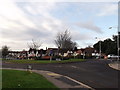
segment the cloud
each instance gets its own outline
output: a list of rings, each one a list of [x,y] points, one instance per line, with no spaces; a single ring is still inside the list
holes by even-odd
[[[116,4],[106,4],[102,5],[102,7],[100,9],[100,13],[97,14],[97,16],[106,16],[113,15],[117,15],[118,9],[118,5]]]
[[[0,45],[5,44],[10,45],[11,47],[15,49],[15,46],[19,48],[17,49],[21,48],[17,45],[21,45],[21,47],[27,46],[25,44],[29,41],[33,39],[40,39],[42,43],[43,41],[45,46],[46,45],[51,46],[54,40],[55,34],[57,34],[58,30],[63,30],[63,25],[62,21],[54,17],[49,12],[55,8],[55,4],[53,3],[34,3],[27,2],[25,3],[17,2],[19,3],[11,2],[6,2],[8,3],[4,3],[0,4],[0,11],[1,9],[0,16],[0,20],[1,26],[0,24],[0,29],[2,33],[2,38],[0,40],[2,40],[2,44]],[[14,45],[12,43],[13,41],[16,45]],[[23,45],[19,43],[24,43]]]
[[[71,30],[70,33],[72,37],[73,40],[76,41],[81,41],[88,40],[93,37],[90,35],[88,35],[79,31],[75,30]]]
[[[9,45],[14,49],[22,49],[22,48],[27,46],[27,44],[26,43],[33,39],[38,39],[43,43],[42,47],[50,47],[55,46],[54,41],[55,37],[58,32],[62,32],[67,29],[68,29],[69,26],[74,27],[74,25],[80,28],[84,28],[87,30],[94,31],[92,32],[102,33],[102,31],[95,23],[91,21],[74,23],[80,17],[81,13],[86,14],[84,13],[88,13],[89,10],[84,8],[90,7],[94,10],[91,4],[89,5],[91,6],[86,6],[89,4],[83,4],[82,8],[80,3],[74,3],[74,5],[73,5],[69,3],[61,3],[49,2],[51,3],[45,2],[15,2],[9,1],[7,2],[1,2],[0,5],[0,32],[2,32],[2,38],[0,38],[1,41],[2,39],[2,44],[0,45],[5,44]],[[85,33],[72,29],[70,29],[73,40],[80,41],[80,40],[82,41],[90,39],[93,36],[88,35]],[[58,12],[60,12],[61,10],[61,17],[63,18],[59,18]],[[80,13],[80,14],[78,14],[79,10],[81,10]],[[78,9],[81,8],[83,9]],[[56,11],[55,13],[53,12]],[[70,24],[73,23],[75,24]],[[62,10],[61,8],[62,6]],[[72,12],[71,10],[72,8]],[[58,18],[57,16],[58,14]],[[64,18],[65,16],[65,20]]]
[[[102,33],[102,30],[91,21],[86,21],[88,22],[80,22],[76,23],[76,27],[77,26],[81,28],[85,28],[85,29],[93,31],[98,33]]]

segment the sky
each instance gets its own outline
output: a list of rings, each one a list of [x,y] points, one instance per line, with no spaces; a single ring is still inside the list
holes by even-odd
[[[58,32],[63,32],[68,29],[70,33],[73,41],[77,42],[78,46],[78,48],[84,48],[88,46],[91,46],[100,40],[104,40],[108,38],[112,38],[112,35],[116,35],[117,33],[118,19],[118,1],[116,0],[107,0],[102,1],[96,0],[98,1],[92,0],[90,3],[90,0],[88,1],[83,0],[85,1],[80,0],[76,1],[57,1],[53,0],[50,2],[49,0],[43,1],[38,1],[40,0],[35,1],[25,0],[26,1],[10,0],[0,0],[0,47],[4,46],[2,45],[7,45],[12,50],[24,50],[22,49],[28,50],[28,45],[32,40],[32,39],[41,43],[42,43],[41,48],[45,49],[46,47],[51,48],[55,48],[56,46],[54,41],[56,36]],[[112,27],[115,27],[111,29],[108,28],[112,26]],[[95,39],[96,36],[99,39]]]

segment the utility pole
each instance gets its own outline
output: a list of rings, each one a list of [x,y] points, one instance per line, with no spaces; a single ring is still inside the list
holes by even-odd
[[[119,62],[120,51],[119,53],[120,49],[120,25],[119,27],[120,23],[120,0],[118,3],[118,41],[117,39],[118,43],[118,60]]]
[[[119,29],[118,30],[117,34],[118,32],[117,39],[117,47],[118,59],[117,57],[118,60],[116,61],[119,61],[119,55],[120,57],[119,53],[120,49],[119,43],[120,43],[119,39],[120,35],[119,26],[117,27],[109,27],[109,29],[115,28]]]
[[[100,60],[101,58],[101,42],[100,38],[95,37],[97,38],[94,39],[99,39],[99,48]]]
[[[100,56],[100,60],[101,58],[101,41],[100,39],[99,44],[100,52],[99,50]]]

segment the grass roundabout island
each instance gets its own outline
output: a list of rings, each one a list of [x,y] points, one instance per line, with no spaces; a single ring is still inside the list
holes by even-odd
[[[51,60],[28,60],[25,59],[21,60],[2,60],[6,63],[19,63],[17,64],[22,63],[20,64],[24,63],[23,64],[29,63],[33,64],[31,63],[39,64],[43,64],[56,63],[65,63],[78,62],[87,61],[84,59],[75,59],[63,60],[59,61],[53,60],[49,61]]]
[[[23,71],[15,70],[11,70],[3,69],[2,72],[2,87],[3,89],[8,88],[53,88],[58,89],[55,85],[50,82],[45,78],[41,75],[33,72],[31,73],[28,71]]]

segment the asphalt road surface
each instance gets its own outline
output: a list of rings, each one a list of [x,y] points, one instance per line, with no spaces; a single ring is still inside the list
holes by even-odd
[[[81,62],[72,63],[58,64],[31,64],[34,70],[45,70],[54,72],[60,74],[70,77],[87,85],[93,88],[120,88],[119,85],[120,87],[119,83],[120,85],[119,80],[120,82],[118,75],[119,77],[120,71],[113,69],[108,66],[108,63],[110,63],[110,61],[104,60],[87,60],[89,61]],[[2,66],[4,68],[19,68],[26,69],[28,64],[21,64],[5,63],[3,61]]]

